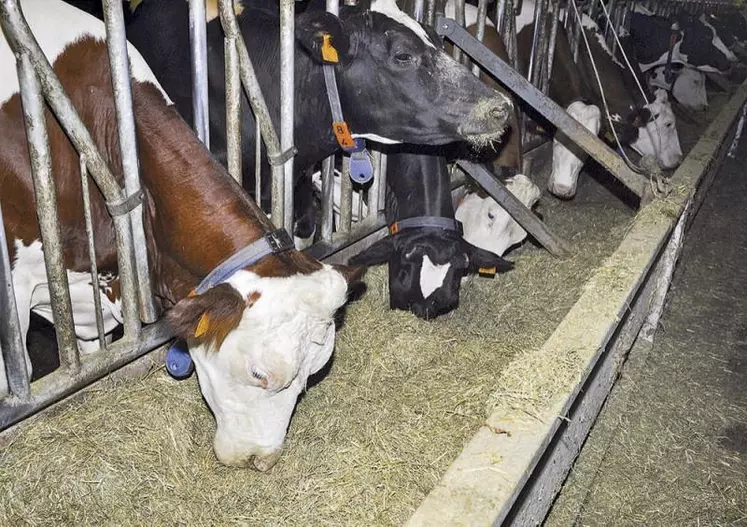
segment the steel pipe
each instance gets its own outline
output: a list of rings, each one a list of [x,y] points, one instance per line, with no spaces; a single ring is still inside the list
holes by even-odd
[[[323,160],[321,172],[322,192],[322,209],[321,236],[324,241],[331,242],[334,230],[334,178],[335,156],[329,156]]]
[[[227,166],[229,173],[239,184],[243,184],[241,135],[241,83],[239,71],[239,61],[235,38],[225,36],[224,41],[226,101],[225,110],[226,114]],[[255,199],[261,206],[261,196],[257,195]],[[259,134],[257,134],[256,141],[261,141]],[[259,158],[259,152],[256,157]]]
[[[35,196],[36,208],[43,249],[49,293],[54,320],[61,365],[72,373],[77,372],[80,366],[78,349],[75,335],[67,272],[64,263],[60,222],[57,208],[55,179],[52,170],[52,161],[46,122],[45,104],[40,83],[28,53],[22,52],[17,56],[17,67]]]
[[[295,80],[294,69],[295,47],[295,25],[294,21],[295,11],[295,0],[280,0],[280,142],[282,151],[286,151],[292,148],[294,144],[294,110]],[[293,233],[294,219],[294,161],[292,157],[283,164],[284,174],[284,221],[283,225],[288,233]]]
[[[350,232],[352,221],[352,195],[353,189],[349,171],[350,159],[347,155],[342,158],[342,172],[340,184],[341,189],[340,204],[340,223],[337,227],[337,232],[346,234]]]
[[[209,126],[209,115],[207,57],[206,16],[206,9],[205,0],[188,0],[189,6],[189,24],[191,59],[193,124],[198,138],[210,149]],[[122,4],[120,0],[104,0],[110,3],[115,3]]]
[[[484,38],[487,14],[487,6],[488,0],[478,0],[477,23],[476,39],[481,42],[485,39]],[[480,73],[480,68],[478,64],[474,64],[472,68],[473,74],[479,77]]]

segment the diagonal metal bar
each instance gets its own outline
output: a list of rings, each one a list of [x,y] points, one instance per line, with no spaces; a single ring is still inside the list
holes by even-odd
[[[448,37],[451,41],[519,97],[534,108],[554,125],[566,136],[596,160],[631,191],[642,199],[646,193],[648,178],[635,172],[610,148],[600,139],[589,131],[562,108],[530,83],[520,74],[505,62],[496,56],[486,47],[452,20],[444,17],[439,17],[435,29],[441,35]]]
[[[571,252],[569,245],[560,237],[555,234],[528,208],[515,196],[482,165],[460,160],[457,164],[480,184],[484,190],[504,208],[506,212],[542,245],[546,249],[555,256],[562,257],[568,256]]]

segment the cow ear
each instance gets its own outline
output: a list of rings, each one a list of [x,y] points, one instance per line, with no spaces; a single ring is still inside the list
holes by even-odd
[[[364,265],[357,265],[353,266],[336,264],[332,264],[332,267],[343,275],[349,285],[351,285],[360,282],[367,271],[367,267]]]
[[[476,273],[482,270],[489,270],[494,269],[495,273],[506,272],[514,268],[513,262],[504,259],[496,254],[473,245],[463,239],[462,244],[464,252],[468,260],[468,264],[467,269],[468,273]]]
[[[295,37],[308,53],[313,60],[322,63],[335,63],[346,60],[350,46],[349,36],[342,21],[336,16],[325,11],[306,11],[296,18]]]
[[[649,109],[645,108],[637,108],[628,116],[627,121],[633,126],[637,128],[644,127],[651,119],[651,113]]]
[[[242,317],[245,308],[252,306],[261,296],[259,292],[253,292],[245,300],[230,284],[221,284],[200,295],[191,295],[178,302],[166,315],[166,322],[172,330],[175,336],[192,344],[202,345],[207,344],[214,349],[218,349],[229,332],[237,327]]]
[[[393,245],[392,240],[389,236],[380,240],[350,259],[348,263],[355,265],[381,265],[388,262],[393,251]]]

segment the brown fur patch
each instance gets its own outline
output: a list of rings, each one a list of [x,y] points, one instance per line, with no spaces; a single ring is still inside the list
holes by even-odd
[[[237,327],[241,319],[244,309],[251,306],[260,296],[259,292],[252,293],[246,301],[238,293],[230,284],[221,284],[200,295],[189,296],[180,301],[166,315],[167,322],[174,332],[176,336],[185,340],[189,343],[199,345],[205,344],[212,350],[217,351],[230,331]],[[203,316],[207,317],[207,327],[200,327],[200,337],[195,336],[198,327]]]

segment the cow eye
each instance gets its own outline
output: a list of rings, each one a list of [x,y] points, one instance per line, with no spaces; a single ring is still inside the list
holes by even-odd
[[[653,116],[654,120],[655,120],[659,118],[660,114],[656,114]]]
[[[395,59],[399,62],[403,64],[409,63],[413,60],[413,56],[409,53],[406,53],[402,52],[404,53],[399,53],[395,54]]]
[[[492,212],[488,212],[488,214],[487,214],[489,219],[492,220],[496,217],[495,216]]]

